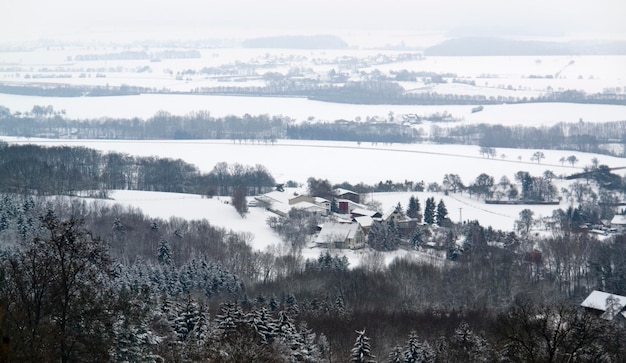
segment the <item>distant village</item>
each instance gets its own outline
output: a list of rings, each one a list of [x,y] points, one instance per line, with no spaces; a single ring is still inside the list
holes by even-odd
[[[409,217],[395,206],[382,213],[362,204],[358,193],[342,188],[334,189],[337,212],[333,212],[331,206],[333,202],[324,198],[299,194],[296,189],[286,189],[282,191],[277,190],[255,197],[250,206],[264,205],[269,210],[282,217],[287,217],[290,209],[298,209],[320,217],[325,222],[321,223],[313,240],[313,247],[345,249],[357,249],[364,248],[367,244],[367,237],[371,227],[375,223],[392,223],[400,230],[414,228],[420,221]]]

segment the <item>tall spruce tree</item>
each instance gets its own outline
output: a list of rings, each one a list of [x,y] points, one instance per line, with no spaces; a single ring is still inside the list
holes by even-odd
[[[437,225],[442,226],[443,224],[446,220],[448,216],[448,212],[446,207],[445,204],[441,198],[437,206],[436,221]]]
[[[435,202],[434,197],[431,197],[426,200],[426,203],[424,213],[424,222],[428,224],[432,224],[435,223]]]
[[[171,252],[169,244],[167,240],[163,238],[161,238],[159,242],[157,259],[160,264],[169,266],[172,262],[172,259]]]
[[[418,198],[414,196],[411,196],[409,200],[407,211],[406,210],[406,215],[411,218],[419,220],[418,221],[418,223],[421,222],[422,217],[421,212],[421,207]]]
[[[371,353],[371,347],[369,342],[369,338],[365,334],[365,329],[360,331],[356,331],[357,337],[353,347],[351,351],[351,362],[364,363],[374,362],[373,358],[375,358]]]

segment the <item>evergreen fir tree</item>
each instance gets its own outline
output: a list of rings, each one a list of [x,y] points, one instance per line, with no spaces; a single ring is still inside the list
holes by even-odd
[[[286,300],[287,311],[290,315],[290,316],[294,317],[298,315],[300,311],[300,309],[295,296],[291,294],[288,294]]]
[[[330,211],[333,213],[338,213],[339,211],[338,203],[337,202],[335,198],[332,198],[330,205]]]
[[[448,216],[448,212],[446,207],[445,204],[442,199],[441,199],[437,206],[436,221],[437,225],[442,226]]]
[[[424,213],[424,222],[428,224],[432,224],[435,223],[435,204],[434,197],[429,197],[431,198],[427,198]]]
[[[404,358],[404,362],[411,363],[426,363],[435,362],[435,355],[431,347],[425,342],[421,343],[418,338],[416,332],[411,332],[408,339],[407,346],[403,354]]]
[[[457,352],[457,355],[460,360],[471,362],[480,362],[489,360],[489,347],[487,341],[481,336],[470,329],[469,325],[465,322],[461,322],[458,328],[456,329],[452,340]]]
[[[388,362],[391,363],[403,363],[405,362],[404,357],[404,352],[402,347],[400,346],[395,346],[389,354],[388,358]]]
[[[317,345],[319,354],[319,362],[330,362],[331,356],[331,352],[330,343],[329,343],[327,338],[324,334],[320,334],[317,341]]]
[[[400,242],[399,235],[392,220],[388,223],[374,223],[370,228],[367,239],[369,246],[376,250],[381,251],[389,251],[396,250]]]
[[[189,335],[195,330],[200,317],[198,305],[191,295],[188,293],[183,302],[176,306],[177,310],[174,327],[173,327],[180,341],[186,341]]]
[[[421,213],[421,207],[419,201],[415,196],[410,196],[408,207],[406,213],[408,217],[419,220],[418,221],[418,223],[421,223],[422,216]]]
[[[274,312],[274,311],[278,310],[279,304],[277,300],[275,295],[272,295],[270,299],[269,304],[270,311]]]
[[[398,202],[394,210],[394,212],[400,214],[400,215],[404,215],[404,210],[400,202]]]
[[[249,313],[247,317],[248,323],[256,333],[262,344],[271,344],[274,340],[279,328],[274,320],[268,313],[267,309],[263,307],[259,309],[256,309]]]
[[[351,362],[362,363],[367,363],[374,362],[373,358],[375,358],[371,353],[371,347],[369,342],[369,338],[365,334],[365,329],[360,331],[356,331],[357,337],[353,347],[351,351]]]
[[[161,238],[159,242],[158,253],[158,262],[163,265],[168,266],[170,266],[172,262],[171,252],[170,249],[169,244],[167,240],[163,238]]]

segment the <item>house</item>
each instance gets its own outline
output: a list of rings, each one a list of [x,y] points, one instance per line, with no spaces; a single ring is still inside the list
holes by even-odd
[[[351,201],[355,203],[360,203],[360,196],[358,193],[351,191],[347,189],[339,188],[338,188],[334,190],[335,195],[338,199],[342,199]]]
[[[319,247],[334,248],[347,248],[354,249],[364,247],[364,239],[361,231],[357,223],[346,223],[328,222],[323,225],[319,234],[315,240],[315,244]]]
[[[405,223],[411,220],[411,218],[406,216],[403,212],[399,210],[395,206],[390,208],[380,217],[381,221],[388,222],[392,221],[397,225],[403,223]]]
[[[417,220],[411,218],[407,216],[401,211],[396,208],[398,207],[392,207],[378,219],[381,222],[388,223],[392,222],[401,233],[408,233],[416,228],[418,224]]]
[[[318,197],[314,197],[314,204],[323,207],[330,213],[331,209],[331,202],[328,200],[324,198]]]
[[[624,308],[626,305],[626,297],[624,296],[612,294],[596,290],[594,290],[580,305],[599,314],[601,318],[608,320],[612,320],[621,315],[624,318],[626,318],[626,312]]]
[[[290,188],[288,190],[280,191],[276,190],[253,198],[257,201],[257,204],[266,206],[267,209],[283,217],[287,216],[290,210],[294,208],[304,210],[311,213],[325,216],[330,214],[330,201],[319,197],[312,197],[304,194],[300,194],[298,189]]]
[[[324,216],[328,215],[328,211],[330,210],[322,206],[320,206],[314,203],[306,202],[301,202],[291,206],[292,208],[302,210],[315,215]]]
[[[381,218],[382,216],[381,212],[360,208],[353,208],[350,213],[354,217],[368,216],[372,218]]]
[[[289,206],[290,205],[294,205],[299,203],[304,202],[314,203],[315,201],[314,197],[313,197],[306,195],[298,195],[291,198],[288,201]]]
[[[615,215],[611,221],[610,224],[610,228],[615,230],[619,232],[623,232],[626,231],[626,215]]]
[[[364,236],[368,236],[367,235],[371,226],[374,222],[373,218],[369,216],[359,216],[353,218],[353,221],[357,223],[360,227]]]

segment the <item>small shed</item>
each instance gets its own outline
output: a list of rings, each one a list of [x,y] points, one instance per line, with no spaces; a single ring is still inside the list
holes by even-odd
[[[626,230],[626,215],[615,215],[612,219],[610,223],[611,228],[621,232]]]
[[[620,315],[624,318],[626,318],[626,311],[623,310],[626,305],[626,297],[620,295],[612,294],[596,290],[594,290],[580,305],[592,311],[599,313],[601,318],[608,320],[612,320]]]

